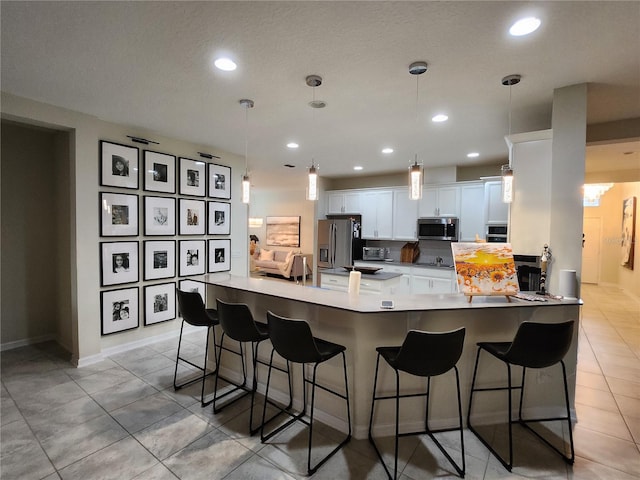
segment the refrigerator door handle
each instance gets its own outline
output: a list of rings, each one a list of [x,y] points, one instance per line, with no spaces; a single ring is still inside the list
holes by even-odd
[[[337,234],[337,229],[336,225],[332,223],[331,226],[331,256],[332,254],[331,263],[331,268],[336,268],[335,262],[336,260],[336,256]]]

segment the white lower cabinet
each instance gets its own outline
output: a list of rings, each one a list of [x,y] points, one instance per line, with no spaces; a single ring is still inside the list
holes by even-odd
[[[454,269],[417,267],[415,266],[393,265],[381,262],[374,262],[356,261],[355,266],[362,266],[383,268],[383,271],[403,274],[398,283],[394,285],[392,294],[431,294],[454,293],[456,291],[454,279],[455,275]]]
[[[401,282],[402,277],[398,277],[386,280],[377,280],[370,277],[361,276],[360,285],[360,294],[366,294],[389,295],[397,294],[397,287]],[[344,292],[348,292],[349,277],[344,275],[338,275],[320,272],[320,287],[326,289]]]

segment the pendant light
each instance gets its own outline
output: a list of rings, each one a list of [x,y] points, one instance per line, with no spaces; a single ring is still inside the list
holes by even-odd
[[[501,167],[502,189],[502,201],[505,203],[512,203],[513,199],[513,182],[514,180],[513,173],[510,163]],[[513,74],[504,77],[501,82],[503,86],[509,86],[509,98],[508,121],[508,136],[511,137],[511,130],[512,96],[511,87],[521,82],[521,76],[517,74]],[[512,154],[512,143],[509,139],[508,143],[509,147],[509,162],[511,162]]]
[[[306,199],[312,201],[318,200],[318,188],[317,177],[318,179],[317,171],[318,167],[315,165],[313,155],[312,158],[311,165],[308,171],[308,182],[306,195]],[[315,95],[315,88],[322,84],[322,78],[318,75],[310,75],[306,77],[305,81],[308,86],[312,87],[313,91],[312,100],[309,104],[310,107],[314,109],[324,108],[326,106],[326,102],[320,100],[316,100]],[[315,112],[313,115],[312,128],[315,131]]]
[[[423,165],[418,163],[417,150],[416,146],[416,152],[413,164],[409,168],[409,177],[408,182],[409,188],[409,196],[411,200],[418,200],[422,198],[423,183],[424,179]],[[423,74],[427,71],[427,63],[422,61],[415,61],[409,67],[409,74],[416,76],[416,113],[415,117],[417,127],[418,123],[418,105],[419,83],[419,76]]]
[[[246,204],[250,204],[250,179],[248,173],[248,113],[249,109],[254,107],[254,102],[249,99],[242,99],[238,101],[245,109],[245,173],[242,178],[242,203]]]

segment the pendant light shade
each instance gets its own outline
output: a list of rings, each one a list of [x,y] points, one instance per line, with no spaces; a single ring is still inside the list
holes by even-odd
[[[322,78],[318,75],[308,75],[305,80],[306,85],[312,87],[312,101],[308,104],[313,110],[314,108],[312,119],[312,131],[315,131],[315,109],[321,109],[326,107],[326,102],[320,100],[316,100],[315,93],[315,88],[322,85]],[[318,175],[317,168],[312,157],[311,165],[308,171],[308,182],[306,192],[306,199],[310,201],[318,201]],[[314,149],[316,145],[312,145],[312,149]]]
[[[410,166],[409,171],[409,194],[411,200],[418,200],[422,198],[423,182],[423,178],[424,178],[422,165],[417,163],[417,154],[416,156],[414,164]]]
[[[245,109],[245,173],[242,178],[242,183],[241,194],[242,203],[246,204],[250,204],[250,179],[248,173],[248,110],[254,106],[254,102],[249,99],[242,99],[238,101]]]
[[[312,164],[308,172],[307,200],[314,201],[318,200],[318,196],[317,173],[317,169],[314,165],[312,160]]]
[[[514,178],[513,171],[510,164],[506,164],[501,167],[502,197],[502,201],[505,203],[512,203],[514,194]],[[509,98],[508,121],[508,135],[511,136],[511,112],[512,114],[511,102],[512,98],[511,93],[511,87],[521,82],[521,75],[513,74],[504,77],[501,82],[503,86],[509,86]],[[511,162],[512,149],[510,145],[509,150],[509,161]],[[511,145],[510,140],[507,142]]]
[[[502,201],[505,203],[512,203],[513,199],[513,171],[509,165],[503,165],[501,169],[502,181]]]
[[[422,198],[422,194],[424,178],[423,166],[417,162],[417,152],[416,152],[413,164],[409,168],[409,177],[408,179],[409,195],[410,200],[418,200]],[[415,61],[409,67],[409,74],[416,76],[416,110],[415,115],[416,127],[418,124],[418,105],[419,83],[419,76],[425,73],[428,67],[427,63],[422,61]],[[420,134],[416,134],[416,138],[420,138]]]

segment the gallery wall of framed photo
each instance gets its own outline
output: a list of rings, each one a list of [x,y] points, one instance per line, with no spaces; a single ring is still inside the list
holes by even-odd
[[[208,273],[230,271],[231,264],[231,167],[210,161],[198,160],[100,139],[99,144],[99,221],[100,243],[99,247],[101,332],[102,336],[139,328],[142,323],[145,327],[177,319],[176,286],[200,292],[204,296],[204,285],[188,277]]]

